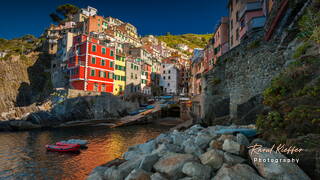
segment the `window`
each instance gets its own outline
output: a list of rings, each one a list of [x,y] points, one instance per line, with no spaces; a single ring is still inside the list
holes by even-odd
[[[131,69],[134,69],[134,65],[132,63],[131,65]]]
[[[170,87],[170,83],[168,83],[167,86]]]
[[[163,71],[163,74],[165,74],[165,71]]]
[[[92,51],[95,52],[96,52],[96,45],[92,45]]]
[[[135,74],[135,79],[137,79],[137,74]]]
[[[236,29],[236,40],[239,40],[239,29]]]
[[[103,77],[106,78],[107,76],[106,77],[106,72],[103,72]]]
[[[168,73],[170,74],[171,72],[169,69]]]
[[[109,79],[113,79],[113,73],[109,72],[108,73],[108,77]]]
[[[166,78],[164,75],[163,79],[165,80]]]
[[[91,69],[91,76],[95,76],[95,70],[93,69]]]
[[[101,60],[101,65],[104,66],[106,65],[105,60]]]
[[[96,57],[92,57],[91,59],[91,63],[94,64],[96,64]]]
[[[104,77],[104,72],[102,71],[100,71],[99,74],[100,77]]]
[[[102,54],[106,54],[106,48],[102,48]]]
[[[110,52],[110,56],[114,56],[114,52],[111,50]]]
[[[126,81],[126,77],[125,76],[121,76],[121,80],[124,81]]]
[[[169,77],[168,75],[168,79],[171,79],[170,75]]]
[[[103,84],[101,86],[101,91],[104,92],[106,91],[106,86],[107,85]]]
[[[114,62],[110,61],[110,67],[113,68],[113,63]]]
[[[98,87],[99,87],[98,83],[94,83],[94,91],[98,91]]]
[[[133,73],[131,73],[131,79],[133,79]]]

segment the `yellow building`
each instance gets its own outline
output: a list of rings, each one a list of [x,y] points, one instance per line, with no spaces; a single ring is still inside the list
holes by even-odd
[[[126,59],[124,54],[120,52],[119,51],[116,55],[115,67],[114,74],[114,83],[113,94],[116,95],[120,95],[124,93],[126,82],[126,72],[125,74],[126,68]]]

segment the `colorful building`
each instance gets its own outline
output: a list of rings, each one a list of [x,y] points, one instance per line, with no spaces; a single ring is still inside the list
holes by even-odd
[[[116,52],[115,66],[114,77],[114,85],[113,94],[115,95],[119,95],[123,94],[125,89],[126,83],[126,57],[124,53],[120,50],[116,48],[117,49]]]
[[[73,49],[73,55],[69,57],[68,65],[69,79],[69,86],[74,89],[89,91],[106,92],[113,93],[113,86],[114,82],[113,78],[114,70],[114,50],[107,46],[102,42],[86,35],[80,35],[74,37],[72,51]]]
[[[228,37],[229,30],[228,23],[228,17],[222,17],[218,26],[214,34],[213,41],[213,60],[214,60],[213,64],[215,64],[217,63],[217,59],[224,54],[229,50]]]
[[[126,79],[125,94],[127,95],[133,93],[140,93],[141,91],[141,63],[142,63],[141,59],[136,59],[128,58],[126,61]]]

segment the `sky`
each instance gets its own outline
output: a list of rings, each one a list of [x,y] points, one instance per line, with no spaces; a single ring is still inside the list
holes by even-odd
[[[118,18],[123,21],[128,22],[136,26],[140,35],[150,35],[148,34],[159,35],[165,34],[169,32],[172,34],[177,34],[194,33],[198,34],[213,33],[215,25],[218,23],[221,16],[227,16],[227,11],[226,6],[227,0],[2,0],[0,8],[0,38],[10,39],[28,34],[32,34],[39,37],[52,22],[49,16],[50,13],[54,12],[57,6],[68,3],[73,4],[81,8],[87,7],[88,5],[98,9],[98,14],[105,17],[110,16]]]

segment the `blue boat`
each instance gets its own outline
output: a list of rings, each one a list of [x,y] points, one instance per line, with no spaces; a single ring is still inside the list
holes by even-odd
[[[150,110],[148,109],[154,109],[156,107],[152,105],[147,105],[149,106],[146,106],[146,109]]]
[[[218,134],[232,134],[241,133],[248,137],[251,137],[256,135],[257,133],[258,132],[254,129],[241,128],[239,129],[221,129],[216,132]]]
[[[141,104],[140,107],[147,107],[149,105],[147,104]]]

